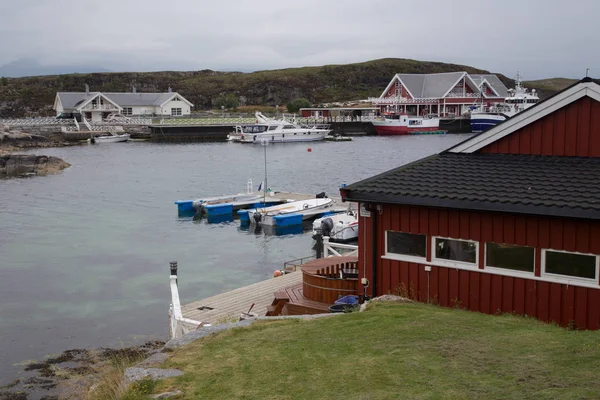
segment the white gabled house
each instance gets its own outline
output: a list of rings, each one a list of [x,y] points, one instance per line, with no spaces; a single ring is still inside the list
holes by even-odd
[[[100,122],[111,114],[121,114],[125,116],[190,116],[193,104],[178,93],[171,90],[165,93],[137,93],[134,87],[132,92],[90,92],[87,84],[85,92],[57,92],[53,108],[57,116],[73,114],[80,114],[92,122]]]

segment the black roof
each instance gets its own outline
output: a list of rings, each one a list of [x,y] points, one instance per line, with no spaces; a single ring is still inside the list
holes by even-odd
[[[346,200],[448,208],[581,218],[600,219],[600,158],[475,153],[475,154],[444,153],[431,156],[353,184],[341,189]]]

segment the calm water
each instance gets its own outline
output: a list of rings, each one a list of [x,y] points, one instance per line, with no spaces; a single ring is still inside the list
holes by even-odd
[[[13,380],[19,368],[12,365],[27,359],[36,359],[70,348],[116,346],[149,339],[165,339],[168,333],[169,260],[179,261],[180,289],[183,304],[268,278],[286,261],[312,254],[312,240],[308,231],[302,234],[276,236],[240,230],[239,221],[217,224],[178,217],[174,200],[243,192],[247,178],[253,178],[255,189],[264,177],[264,152],[263,147],[230,143],[170,145],[136,142],[41,150],[36,153],[62,157],[73,166],[59,175],[0,181],[0,385]],[[341,183],[351,183],[444,149],[464,139],[469,135],[431,135],[389,138],[377,137],[360,137],[351,142],[269,145],[267,149],[268,183],[272,189],[300,192],[337,194]]]

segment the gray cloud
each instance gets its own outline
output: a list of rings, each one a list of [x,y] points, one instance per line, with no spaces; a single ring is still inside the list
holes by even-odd
[[[577,0],[569,3],[557,0],[506,0],[502,1],[464,0],[434,0],[415,2],[392,0],[365,1],[347,0],[305,0],[296,2],[267,0],[234,0],[215,2],[192,0],[167,1],[163,0],[128,1],[120,0],[19,0],[6,0],[0,7],[0,65],[26,56],[46,65],[91,64],[115,70],[209,69],[249,71],[253,70],[355,62],[387,57],[395,57],[465,64],[513,76],[518,69],[528,79],[558,76],[581,77],[589,67],[595,76],[600,76],[600,35],[596,32],[595,18],[600,12],[600,2],[596,0]]]

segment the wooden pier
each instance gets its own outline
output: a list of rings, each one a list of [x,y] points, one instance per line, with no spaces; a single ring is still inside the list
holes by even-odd
[[[252,312],[259,316],[280,315],[294,315],[328,313],[328,308],[339,297],[352,294],[357,294],[357,276],[339,276],[344,271],[356,271],[357,256],[347,256],[345,257],[331,257],[314,260],[300,266],[298,271],[291,272],[278,277],[259,282],[181,306],[183,318],[213,324],[237,321],[242,313],[246,313],[253,303]]]
[[[272,304],[274,297],[274,293],[289,286],[302,284],[302,272],[298,271],[289,273],[279,277],[273,278],[223,293],[201,300],[190,303],[182,306],[182,311],[183,317],[206,323],[214,324],[228,322],[237,321],[242,313],[246,312],[254,302],[254,306],[251,312],[261,316],[266,315],[268,306]]]

